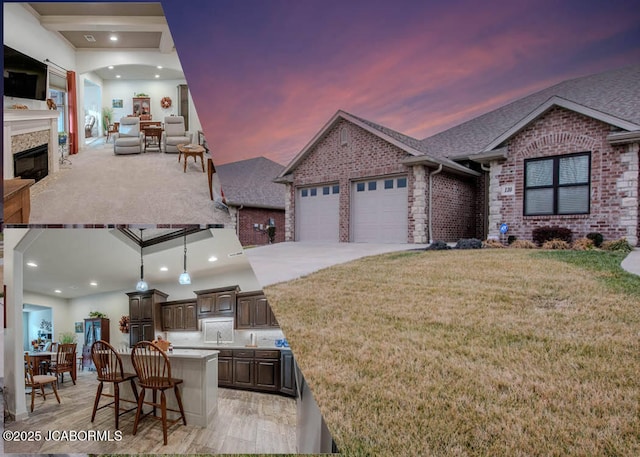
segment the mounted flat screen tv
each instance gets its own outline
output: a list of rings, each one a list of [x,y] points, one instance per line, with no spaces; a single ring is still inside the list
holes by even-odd
[[[13,97],[46,101],[47,87],[47,79],[48,69],[46,64],[4,45],[4,65],[3,69],[4,79],[4,96]]]

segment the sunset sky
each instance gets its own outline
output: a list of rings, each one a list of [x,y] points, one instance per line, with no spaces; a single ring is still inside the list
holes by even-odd
[[[196,107],[217,165],[262,155],[287,165],[339,108],[417,138],[424,138],[554,83],[568,79],[640,62],[640,9],[627,1],[562,1],[552,0],[514,1],[340,0],[162,0],[163,6]]]

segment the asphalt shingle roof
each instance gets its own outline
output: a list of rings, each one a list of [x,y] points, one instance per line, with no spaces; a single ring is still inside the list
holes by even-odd
[[[440,157],[454,157],[474,154],[480,151],[554,95],[640,126],[640,63],[631,66],[565,81],[520,99],[454,127],[422,140],[421,150],[430,155]]]
[[[220,180],[223,191],[228,204],[238,206],[284,209],[285,205],[285,195],[283,185],[272,182],[286,167],[264,157],[259,157],[217,166],[216,171]]]

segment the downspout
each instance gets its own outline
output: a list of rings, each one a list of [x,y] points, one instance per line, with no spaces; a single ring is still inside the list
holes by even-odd
[[[429,243],[431,244],[433,243],[432,218],[432,204],[433,198],[432,189],[433,187],[432,182],[433,176],[441,172],[444,164],[440,164],[437,170],[430,172],[429,177],[429,208],[428,212],[429,224]]]
[[[240,211],[243,209],[244,205],[242,204],[237,208],[236,215],[236,229],[238,240],[240,240]]]

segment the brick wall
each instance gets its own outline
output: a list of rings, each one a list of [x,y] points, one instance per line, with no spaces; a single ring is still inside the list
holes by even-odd
[[[628,159],[622,160],[623,155],[628,154],[627,146],[612,146],[605,140],[610,131],[610,125],[560,107],[554,107],[537,119],[508,141],[508,159],[502,162],[497,175],[498,185],[515,184],[515,195],[503,195],[498,191],[500,212],[499,217],[494,218],[489,229],[490,234],[497,232],[497,227],[493,226],[500,222],[507,222],[510,227],[509,234],[514,235],[521,239],[531,239],[533,229],[540,226],[557,225],[570,228],[574,233],[574,238],[581,237],[590,232],[601,232],[606,239],[616,239],[628,235],[628,230],[623,225],[624,218],[628,216],[621,207],[622,199],[627,197],[628,192],[620,183],[622,179],[626,179],[629,170]],[[591,198],[590,215],[538,216],[523,216],[524,190],[524,161],[529,158],[554,156],[587,151],[591,151]],[[638,224],[634,219],[633,227]]]
[[[398,162],[409,155],[406,152],[359,127],[344,120],[339,120],[316,145],[294,171],[294,184],[291,189],[305,185],[337,182],[340,186],[340,214],[339,241],[349,242],[350,198],[350,181],[360,178],[382,176],[394,174],[406,174],[408,178],[409,201],[412,200],[412,171]],[[295,198],[291,198],[291,210],[286,214],[291,227],[295,227]],[[343,146],[340,140],[340,131],[346,129],[348,144]],[[408,238],[412,239],[413,226],[410,220]],[[409,214],[409,202],[406,210]],[[293,230],[290,238],[293,239]]]
[[[432,221],[433,239],[452,242],[464,238],[472,238],[477,236],[477,224],[476,196],[477,178],[465,179],[445,172],[433,175],[433,200]]]
[[[268,237],[266,233],[254,230],[254,224],[262,224],[266,226],[269,218],[274,218],[276,227],[275,242],[281,242],[285,240],[285,214],[283,210],[276,210],[256,208],[243,208],[239,210],[237,232],[240,243],[244,246],[268,244]]]

